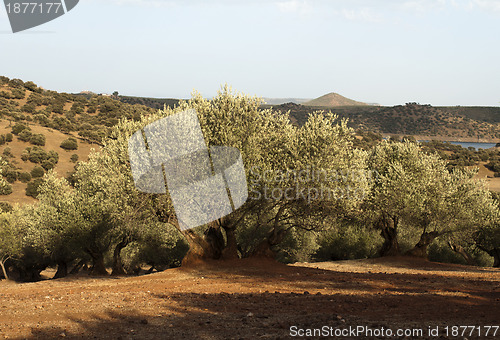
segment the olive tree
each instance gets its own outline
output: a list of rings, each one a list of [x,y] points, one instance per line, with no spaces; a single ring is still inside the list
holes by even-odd
[[[43,181],[39,188],[38,202],[34,204],[33,215],[33,223],[31,227],[32,243],[40,249],[44,249],[44,252],[58,267],[55,278],[65,277],[68,273],[68,265],[76,259],[82,256],[82,226],[84,222],[81,213],[81,203],[76,192],[64,178],[59,178],[55,172],[50,171],[44,177]]]
[[[22,254],[22,231],[19,227],[15,222],[15,218],[12,212],[6,213],[0,213],[0,265],[2,272],[4,278],[8,280],[9,276],[8,272],[6,268],[6,263],[10,260],[14,260],[20,258]]]
[[[484,183],[474,180],[474,170],[448,170],[446,161],[442,160],[435,154],[425,154],[417,143],[382,142],[371,151],[368,163],[370,168],[377,172],[370,195],[366,203],[366,208],[374,226],[379,230],[385,241],[380,255],[398,255],[402,252],[399,247],[398,236],[401,227],[408,233],[418,236],[419,240],[407,254],[426,258],[428,246],[438,237],[464,232],[473,232],[479,225],[486,224],[495,213],[495,205]]]

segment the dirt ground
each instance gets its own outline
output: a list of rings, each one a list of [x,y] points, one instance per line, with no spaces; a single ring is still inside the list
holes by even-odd
[[[286,265],[263,259],[241,260],[226,262],[210,262],[187,268],[177,268],[141,277],[95,278],[84,276],[22,284],[0,281],[0,338],[17,339],[49,339],[53,338],[84,339],[285,339],[319,329],[328,328],[327,336],[350,328],[365,327],[359,334],[330,338],[359,339],[483,339],[495,337],[484,335],[487,326],[500,325],[500,270],[434,263],[408,258],[380,259]],[[452,326],[476,326],[472,335],[452,337]],[[422,329],[422,335],[388,337],[387,328],[396,333],[399,329],[408,332]],[[438,336],[429,335],[429,328],[438,330]],[[496,338],[500,338],[499,329]]]

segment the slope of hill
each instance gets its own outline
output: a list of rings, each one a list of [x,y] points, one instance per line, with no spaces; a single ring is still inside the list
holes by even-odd
[[[437,107],[440,109],[449,113],[466,118],[468,118],[473,120],[482,121],[490,123],[500,123],[500,107],[478,107],[456,106],[450,107]]]
[[[409,135],[435,137],[446,140],[471,139],[487,142],[497,142],[500,138],[500,124],[494,121],[492,113],[496,112],[495,108],[473,108],[470,112],[465,108],[458,111],[447,108],[435,107],[413,103],[391,107],[373,106],[348,106],[328,107],[284,104],[274,108],[283,112],[290,112],[291,120],[301,125],[307,120],[307,116],[312,112],[319,110],[330,110],[335,113],[341,118],[349,118],[348,126],[358,129],[385,134],[400,135]],[[483,112],[482,119],[476,120],[468,117],[480,116],[478,112]]]
[[[327,107],[350,106],[367,106],[368,104],[356,101],[345,97],[339,94],[335,93],[330,93],[317,98],[303,103],[303,105],[310,106]]]
[[[119,101],[132,105],[136,105],[137,104],[146,106],[150,108],[157,109],[163,109],[165,106],[174,108],[179,103],[180,99],[164,98],[151,98],[145,97],[123,96],[121,95],[117,97]]]
[[[99,146],[82,140],[78,141],[78,150],[66,150],[60,147],[61,143],[70,136],[56,130],[35,124],[27,125],[33,134],[43,134],[46,138],[46,143],[42,146],[35,146],[29,142],[21,140],[19,136],[13,136],[13,140],[0,146],[0,154],[3,159],[8,162],[8,166],[3,169],[3,173],[12,187],[12,193],[8,195],[4,195],[0,196],[0,201],[6,202],[10,204],[24,204],[34,202],[34,198],[26,195],[26,190],[28,185],[36,183],[37,177],[33,176],[36,168],[44,171],[39,173],[41,175],[48,170],[43,167],[50,167],[33,157],[29,157],[31,150],[42,150],[48,153],[53,152],[57,153],[58,160],[53,169],[61,176],[66,177],[72,172],[77,161],[86,160],[92,148],[98,148]],[[11,132],[14,125],[11,121],[1,119],[0,122],[0,135],[5,135]],[[29,176],[25,179],[24,180],[24,176]]]
[[[136,119],[155,111],[143,105],[132,105],[121,102],[110,97],[91,94],[83,95],[76,95],[45,90],[30,82],[0,76],[0,151],[2,159],[6,162],[1,168],[3,178],[7,180],[7,188],[0,197],[0,202],[15,203],[29,203],[34,199],[26,195],[36,196],[37,186],[43,173],[53,168],[63,177],[73,170],[76,162],[87,158],[91,148],[97,148],[103,137],[109,135],[110,128],[123,118]],[[75,139],[77,149],[67,151],[61,147],[62,142],[71,137]]]

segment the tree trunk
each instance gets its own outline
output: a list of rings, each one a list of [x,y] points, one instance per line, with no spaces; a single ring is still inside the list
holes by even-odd
[[[493,248],[493,249],[488,251],[488,254],[494,258],[494,262],[493,267],[499,268],[500,266],[500,249],[498,248]]]
[[[233,228],[224,228],[226,235],[227,242],[226,246],[222,252],[222,258],[225,259],[237,259],[239,258],[238,253],[238,245],[237,243],[235,229]]]
[[[98,251],[94,251],[87,249],[87,253],[91,256],[92,262],[92,267],[90,272],[89,275],[100,276],[105,276],[109,275],[109,274],[106,269],[104,263],[104,257],[103,253]]]
[[[47,267],[41,268],[39,268],[32,266],[25,268],[18,268],[19,274],[19,280],[22,282],[37,282],[41,280],[41,276],[40,273]]]
[[[380,251],[380,256],[397,256],[401,255],[398,239],[398,219],[395,215],[394,217],[389,217],[384,214],[382,218],[379,221],[376,227],[381,230],[380,234],[383,238],[384,242]]]
[[[205,233],[205,239],[211,249],[212,257],[214,259],[220,259],[222,255],[225,245],[224,238],[220,227],[214,224],[208,228]]]
[[[71,269],[70,274],[78,274],[79,272],[86,263],[88,261],[84,259],[82,259]]]
[[[112,275],[126,275],[121,256],[121,252],[123,248],[124,248],[128,245],[128,241],[125,237],[121,242],[117,244],[114,250],[113,257]]]
[[[282,242],[287,233],[287,230],[276,230],[274,227],[273,229],[267,238],[263,241],[250,253],[250,257],[260,257],[275,258],[276,254],[272,248]]]
[[[2,270],[3,274],[3,275],[7,281],[8,279],[9,281],[9,277],[5,267],[5,262],[10,258],[5,258],[7,259],[0,259],[0,266]]]
[[[213,259],[214,256],[212,247],[210,245],[205,239],[201,237],[192,230],[187,230],[182,232],[183,233],[189,246],[189,250],[185,257],[183,258],[182,262],[182,266],[193,264],[198,262],[204,259]]]
[[[451,249],[455,252],[462,256],[465,260],[468,265],[471,265],[476,266],[477,264],[473,257],[461,246],[453,243],[454,242],[449,241],[448,244]]]
[[[423,258],[427,258],[427,252],[428,246],[441,234],[438,232],[434,231],[432,232],[424,232],[421,236],[419,242],[415,245],[413,249],[409,250],[405,255],[419,257]]]
[[[68,275],[68,267],[67,262],[63,260],[60,260],[56,262],[58,263],[57,271],[53,278],[53,279],[57,279],[65,277]]]

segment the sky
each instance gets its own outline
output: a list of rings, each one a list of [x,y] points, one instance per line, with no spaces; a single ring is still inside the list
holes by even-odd
[[[437,105],[500,106],[500,0],[210,0],[81,0],[74,9],[58,19],[24,32],[12,33],[4,5],[0,7],[0,75],[32,81],[47,89],[72,93],[88,90],[98,93],[118,92],[123,95],[169,98],[189,98],[194,90],[210,98],[226,83],[237,91],[252,95],[277,98],[315,98],[332,91],[356,100],[385,105],[396,105],[408,102]]]

